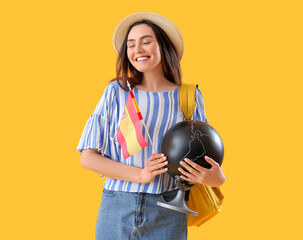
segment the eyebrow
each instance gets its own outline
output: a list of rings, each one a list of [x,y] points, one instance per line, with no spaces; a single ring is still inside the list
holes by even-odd
[[[150,37],[153,38],[151,35],[145,35],[139,38],[142,39]],[[128,39],[127,42],[134,41],[136,40],[134,39]]]

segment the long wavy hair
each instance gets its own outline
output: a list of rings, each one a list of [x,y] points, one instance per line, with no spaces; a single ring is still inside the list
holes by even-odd
[[[145,24],[151,27],[156,37],[157,41],[159,45],[161,57],[161,62],[165,78],[174,83],[178,85],[182,85],[182,76],[180,63],[180,59],[178,55],[177,51],[174,45],[164,30],[157,25],[148,20],[142,20],[132,24],[129,28],[126,34],[116,62],[116,77],[111,81],[118,81],[118,83],[123,89],[128,90],[126,80],[130,83],[131,87],[141,83],[143,79],[143,73],[134,68],[130,62],[127,55],[127,41],[129,33],[133,27],[138,25]]]

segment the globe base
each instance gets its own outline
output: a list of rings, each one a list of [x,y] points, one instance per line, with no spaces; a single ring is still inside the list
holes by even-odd
[[[185,192],[180,189],[179,189],[176,196],[173,200],[167,202],[166,200],[162,198],[161,200],[157,202],[157,205],[162,207],[166,208],[180,212],[196,216],[198,215],[198,213],[189,209],[186,204],[185,201]]]

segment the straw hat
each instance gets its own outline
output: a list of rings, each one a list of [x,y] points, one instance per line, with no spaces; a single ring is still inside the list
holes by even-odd
[[[181,34],[175,25],[168,19],[161,15],[155,13],[149,12],[139,12],[130,15],[124,18],[117,26],[114,33],[113,38],[113,44],[115,50],[118,54],[121,47],[126,34],[130,26],[134,23],[143,20],[148,20],[162,28],[166,33],[170,39],[173,43],[177,51],[180,58],[181,60],[183,53],[184,47],[183,40]]]

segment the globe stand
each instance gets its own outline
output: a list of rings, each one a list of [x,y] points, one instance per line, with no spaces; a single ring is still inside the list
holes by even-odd
[[[180,178],[180,176],[175,176],[175,182],[179,189],[174,199],[170,201],[166,201],[162,196],[162,199],[156,203],[158,204],[156,205],[166,208],[180,212],[196,216],[198,215],[198,213],[189,209],[186,204],[185,201],[185,192],[195,185],[191,184],[190,184]]]

